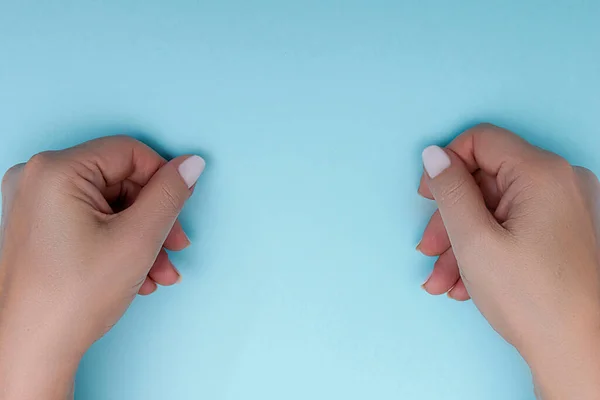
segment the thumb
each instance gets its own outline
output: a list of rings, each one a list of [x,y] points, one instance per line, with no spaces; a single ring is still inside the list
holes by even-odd
[[[142,239],[145,245],[154,245],[158,251],[162,246],[173,226],[186,201],[191,195],[195,184],[205,168],[205,162],[201,157],[194,155],[175,158],[160,168],[143,188],[132,206],[125,210],[125,223],[129,229],[134,229],[133,236]]]
[[[450,150],[445,150],[437,146],[430,146],[423,151],[422,155],[424,167],[427,174],[426,181],[437,204],[443,221],[457,257],[463,248],[469,248],[476,242],[487,237],[486,233],[493,233],[499,225],[486,206],[483,196],[473,177],[459,157]]]

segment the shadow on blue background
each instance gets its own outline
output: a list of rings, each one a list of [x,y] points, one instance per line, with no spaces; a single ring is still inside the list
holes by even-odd
[[[117,0],[44,2],[3,0],[0,4],[0,165],[4,169],[43,149],[66,147],[104,134],[133,133],[169,155],[201,151],[209,165],[181,218],[195,245],[173,259],[184,275],[183,284],[137,300],[122,321],[83,360],[77,382],[77,399],[461,399],[533,399],[529,374],[519,356],[493,332],[472,305],[426,296],[419,287],[433,264],[413,251],[433,206],[416,195],[422,147],[446,142],[467,126],[484,120],[500,124],[599,172],[597,117],[600,87],[600,3],[591,1],[322,1],[286,2]]]

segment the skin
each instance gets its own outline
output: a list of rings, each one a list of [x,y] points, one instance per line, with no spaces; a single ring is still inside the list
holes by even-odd
[[[176,171],[185,156],[166,162],[145,145],[125,137],[112,137],[89,142],[72,149],[39,155],[9,171],[3,182],[3,217],[0,262],[0,400],[27,399],[71,399],[74,376],[81,357],[87,349],[119,320],[137,293],[146,295],[156,290],[156,284],[171,285],[180,278],[163,249],[179,250],[190,244],[176,219],[191,191]],[[531,368],[540,399],[597,399],[600,393],[600,316],[600,262],[598,258],[598,204],[600,184],[592,172],[572,166],[558,156],[532,146],[514,134],[492,125],[479,125],[458,136],[444,151],[450,159],[450,166],[432,179],[425,171],[418,190],[422,196],[435,200],[439,208],[427,226],[418,249],[428,256],[439,257],[423,289],[432,294],[446,294],[461,302],[471,298],[493,328],[520,352]]]
[[[64,151],[43,153],[35,156],[27,163],[13,167],[5,176],[2,183],[3,203],[2,242],[0,263],[0,399],[66,399],[72,397],[74,376],[81,358],[88,348],[118,321],[137,294],[147,295],[155,291],[158,285],[173,285],[181,278],[164,249],[178,251],[190,244],[176,218],[192,191],[178,173],[178,167],[188,156],[179,157],[168,162],[142,143],[126,137],[110,137],[93,141]]]
[[[518,350],[531,367],[540,399],[594,399],[600,397],[600,313],[600,271],[598,255],[599,223],[598,215],[599,185],[597,178],[588,170],[572,166],[563,158],[533,146],[512,133],[491,125],[481,125],[464,132],[444,150],[451,160],[451,166],[433,179],[424,172],[419,189],[419,194],[436,201],[439,208],[426,228],[419,249],[426,255],[438,257],[430,277],[422,287],[431,294],[447,294],[460,302],[471,298],[493,328]]]

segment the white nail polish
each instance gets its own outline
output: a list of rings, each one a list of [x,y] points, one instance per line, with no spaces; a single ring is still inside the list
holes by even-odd
[[[450,167],[451,163],[450,157],[448,155],[443,149],[437,146],[430,146],[423,151],[422,156],[424,167],[427,173],[432,179],[436,177],[440,174],[445,170]]]
[[[194,155],[188,158],[181,163],[178,168],[178,172],[189,188],[191,188],[196,182],[204,170],[205,166],[205,161],[200,156]]]

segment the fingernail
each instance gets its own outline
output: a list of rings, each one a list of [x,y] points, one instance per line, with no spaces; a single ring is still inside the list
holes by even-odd
[[[182,231],[185,239],[186,241],[186,245],[185,243],[184,249],[190,246],[191,245],[191,241],[185,232],[186,231]]]
[[[177,284],[181,283],[182,279],[182,276],[179,270],[173,265],[172,264],[173,269],[174,269],[178,276],[177,280],[176,280],[175,284]]]
[[[415,249],[420,252],[421,252],[421,247],[422,241],[419,241]]]
[[[443,149],[438,146],[429,146],[422,152],[422,156],[424,167],[427,173],[432,179],[436,177],[440,174],[445,170],[450,167],[451,163],[450,157],[448,155]]]
[[[178,172],[189,188],[191,188],[196,182],[202,173],[206,165],[204,159],[197,155],[193,155],[188,158],[181,163],[178,168]]]
[[[422,289],[425,290],[426,290],[426,287],[425,287],[429,280],[430,280],[431,274],[423,283],[421,286]]]

